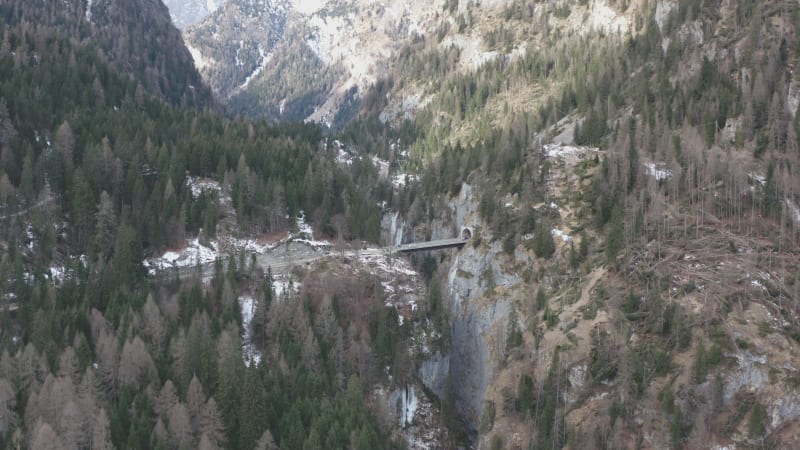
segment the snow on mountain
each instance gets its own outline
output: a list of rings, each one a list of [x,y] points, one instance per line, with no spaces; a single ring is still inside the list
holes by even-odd
[[[222,3],[222,0],[193,0],[164,0],[164,4],[168,7],[171,15],[176,26],[181,29],[201,21],[217,10]]]

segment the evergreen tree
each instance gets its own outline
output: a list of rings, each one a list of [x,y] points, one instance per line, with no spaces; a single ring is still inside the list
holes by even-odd
[[[263,433],[267,428],[266,400],[265,393],[259,371],[254,364],[245,370],[244,383],[242,387],[242,395],[239,413],[240,426],[239,431],[239,448],[248,449],[253,448],[261,437]]]
[[[124,223],[119,226],[117,233],[117,238],[114,247],[114,265],[118,278],[123,285],[132,286],[138,283],[145,274],[142,262],[144,260],[142,247],[137,232],[129,225]]]

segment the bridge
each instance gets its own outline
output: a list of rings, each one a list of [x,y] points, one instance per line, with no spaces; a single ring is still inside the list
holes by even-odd
[[[396,252],[401,253],[409,253],[444,249],[451,248],[459,248],[464,246],[468,241],[460,238],[455,238],[453,239],[446,239],[423,242],[401,245],[392,249]]]
[[[434,240],[430,241],[413,243],[397,246],[392,249],[393,252],[402,253],[411,253],[415,252],[437,250],[451,248],[461,248],[471,239],[473,231],[469,226],[462,229],[460,238]]]

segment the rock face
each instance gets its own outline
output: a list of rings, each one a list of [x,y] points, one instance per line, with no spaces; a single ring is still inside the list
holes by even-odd
[[[446,260],[447,283],[445,292],[450,314],[450,345],[448,354],[434,353],[420,366],[420,377],[425,386],[441,398],[447,395],[447,388],[452,386],[452,393],[462,420],[471,435],[476,436],[483,409],[484,395],[494,377],[505,340],[506,323],[513,307],[503,294],[503,290],[520,282],[516,275],[507,272],[500,263],[504,259],[499,241],[475,247],[469,244]],[[454,230],[467,225],[478,231],[480,224],[471,186],[464,184],[458,197],[451,201],[449,215],[454,221],[440,220],[434,222],[431,234],[433,238],[450,236]]]

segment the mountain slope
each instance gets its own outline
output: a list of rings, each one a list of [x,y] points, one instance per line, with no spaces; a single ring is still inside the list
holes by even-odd
[[[800,233],[796,86],[798,6],[784,2],[608,2],[617,17],[631,17],[625,36],[599,29],[575,32],[575,23],[590,23],[602,3],[561,2],[548,9],[533,2],[512,2],[490,43],[513,50],[520,23],[536,24],[537,45],[518,58],[490,62],[469,73],[459,72],[459,55],[418,47],[397,65],[399,72],[427,82],[431,100],[413,119],[416,135],[407,131],[397,147],[380,150],[402,170],[416,166],[423,176],[404,212],[406,233],[446,235],[451,228],[474,225],[479,239],[473,247],[440,262],[439,277],[450,302],[451,350],[428,360],[420,376],[443,397],[453,396],[481,447],[703,448],[765,444],[789,448],[796,446],[799,404],[795,391],[798,352],[797,267]],[[395,85],[370,98],[371,113],[385,111]]]

